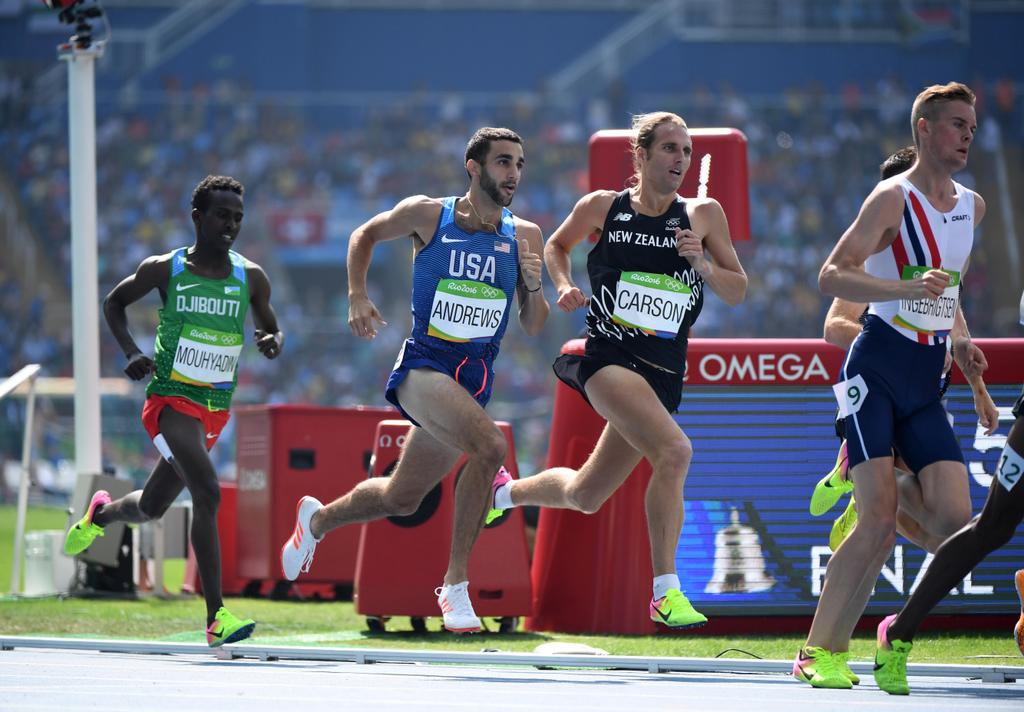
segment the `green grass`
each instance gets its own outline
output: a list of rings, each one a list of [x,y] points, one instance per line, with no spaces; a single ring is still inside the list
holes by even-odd
[[[4,594],[12,590],[11,580],[13,557],[13,548],[16,520],[16,506],[12,505],[0,506],[0,585]],[[64,529],[67,518],[65,510],[54,507],[28,507],[25,532],[31,531]],[[21,571],[25,571],[23,562]]]
[[[0,509],[0,587],[0,594],[12,591],[11,580],[13,557],[13,546],[16,524],[16,505],[2,505]],[[64,530],[67,520],[66,509],[55,507],[38,507],[34,506],[27,509],[25,531]],[[184,576],[184,560],[166,560],[164,567],[165,587],[172,592],[180,592]],[[22,575],[26,565],[22,560]],[[16,589],[21,590],[20,584]]]
[[[765,659],[789,659],[803,641],[802,635],[728,637],[694,636],[589,636],[548,633],[482,634],[462,637],[438,631],[439,619],[428,619],[429,633],[422,635],[411,632],[407,618],[391,619],[386,633],[369,633],[362,617],[356,614],[350,602],[280,602],[261,599],[228,599],[228,605],[237,615],[250,616],[259,621],[254,643],[273,645],[328,646],[478,651],[486,647],[507,652],[529,652],[545,642],[583,643],[616,655],[714,657],[729,649],[738,649]],[[203,641],[204,606],[200,599],[163,601],[153,598],[129,601],[66,599],[6,600],[0,603],[0,632],[11,635],[94,637],[196,642]],[[912,661],[917,663],[1002,664],[1024,664],[1009,632],[996,631],[971,634],[925,634],[916,640]],[[875,649],[870,635],[859,634],[850,648],[855,659],[870,660]],[[726,657],[748,658],[742,652],[729,652]]]
[[[384,633],[371,633],[350,602],[289,602],[239,598],[226,601],[234,614],[258,620],[255,644],[456,650],[470,652],[487,648],[510,652],[528,652],[547,642],[583,643],[616,655],[714,657],[729,649],[739,649],[765,659],[790,659],[803,641],[803,635],[746,636],[742,638],[693,635],[639,636],[593,636],[525,632],[460,636],[439,632],[439,618],[428,619],[429,634],[413,634],[406,618],[392,619]],[[0,601],[0,633],[10,635],[93,637],[195,642],[203,641],[204,606],[201,599],[164,600],[148,598],[138,600],[36,599],[7,599]],[[1024,664],[1009,630],[959,634],[925,632],[917,638],[912,658],[913,663],[990,664]],[[0,580],[9,581],[14,515],[14,507],[0,507]],[[28,517],[29,529],[63,528],[64,516],[61,510],[31,508]],[[850,649],[855,660],[870,660],[875,649],[872,635],[866,631],[855,636]],[[728,652],[725,657],[749,657],[740,652]]]

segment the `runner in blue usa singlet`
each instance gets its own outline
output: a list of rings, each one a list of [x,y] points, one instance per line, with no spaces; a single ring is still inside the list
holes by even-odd
[[[436,198],[412,195],[353,230],[348,249],[349,326],[354,336],[372,341],[386,323],[368,294],[367,277],[374,246],[382,241],[408,239],[414,252],[412,295],[412,336],[405,341],[386,386],[386,397],[412,423],[405,431],[401,454],[393,468],[358,483],[351,491],[324,505],[310,495],[298,501],[294,534],[282,547],[281,567],[289,581],[311,568],[315,546],[329,531],[351,524],[413,514],[464,455],[465,463],[459,470],[447,571],[435,592],[446,630],[459,633],[480,631],[482,623],[473,610],[468,578],[469,554],[483,525],[486,500],[494,481],[510,478],[504,465],[510,447],[505,435],[485,410],[494,381],[494,364],[516,295],[517,317],[526,335],[538,335],[550,311],[541,285],[543,236],[538,226],[509,212],[526,161],[521,138],[510,129],[485,127],[476,131],[467,144],[464,167],[471,182],[466,193],[458,197]],[[389,562],[400,578],[401,564]],[[416,574],[424,569],[422,561],[416,561]]]
[[[467,232],[454,221],[455,197],[443,198],[440,220],[432,238],[416,255],[413,270],[412,303],[413,325],[411,337],[405,342],[386,385],[385,396],[411,421],[416,422],[402,407],[396,392],[411,368],[430,368],[447,374],[466,389],[482,407],[488,404],[493,383],[493,364],[506,328],[519,273],[515,223],[511,212],[504,207],[498,232]]]

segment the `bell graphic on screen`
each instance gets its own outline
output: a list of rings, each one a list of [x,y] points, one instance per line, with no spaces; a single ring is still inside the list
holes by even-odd
[[[766,573],[763,553],[757,531],[751,527],[740,524],[739,511],[734,507],[731,511],[731,524],[715,533],[715,556],[713,576],[705,588],[706,593],[754,593],[768,591],[775,585],[775,579]]]

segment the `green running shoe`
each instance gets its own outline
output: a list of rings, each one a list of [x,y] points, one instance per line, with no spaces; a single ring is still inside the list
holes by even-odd
[[[239,619],[222,606],[218,610],[213,621],[206,630],[207,641],[210,647],[219,647],[228,643],[235,643],[250,637],[256,625],[255,621],[251,619]]]
[[[852,670],[849,666],[850,653],[847,651],[835,653],[834,654],[837,666],[842,674],[854,685],[860,684],[860,678]]]
[[[846,509],[840,517],[836,519],[832,527],[829,538],[829,547],[834,552],[838,549],[840,545],[849,535],[853,530],[857,522],[857,512],[855,506],[855,500],[852,495]]]
[[[909,695],[910,689],[907,680],[906,666],[908,656],[912,648],[912,643],[888,638],[888,626],[896,617],[895,613],[883,619],[877,628],[877,647],[873,672],[876,683],[879,688],[892,695]]]
[[[675,629],[687,629],[703,626],[707,621],[706,617],[694,609],[692,605],[679,589],[670,589],[665,596],[657,600],[651,599],[649,610],[651,620]]]
[[[817,688],[838,689],[851,689],[853,684],[841,670],[838,664],[836,655],[824,648],[813,646],[804,646],[798,653],[793,665],[792,674],[795,678]]]
[[[111,498],[108,492],[104,490],[98,490],[92,497],[85,516],[73,525],[67,532],[63,551],[69,556],[75,556],[89,547],[97,536],[104,537],[104,528],[92,522],[97,507],[111,503]]]
[[[853,491],[853,483],[847,477],[848,466],[847,449],[847,444],[844,439],[840,447],[834,468],[816,484],[811,497],[809,511],[814,516],[820,516],[833,507],[838,501],[842,495]]]

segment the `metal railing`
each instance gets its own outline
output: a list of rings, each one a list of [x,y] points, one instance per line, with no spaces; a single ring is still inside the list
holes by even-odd
[[[10,590],[13,595],[20,591],[21,565],[24,552],[24,535],[32,451],[32,442],[36,388],[36,380],[41,367],[39,364],[30,364],[0,383],[0,402],[23,383],[28,382],[25,425],[22,448],[21,473],[19,486]]]

